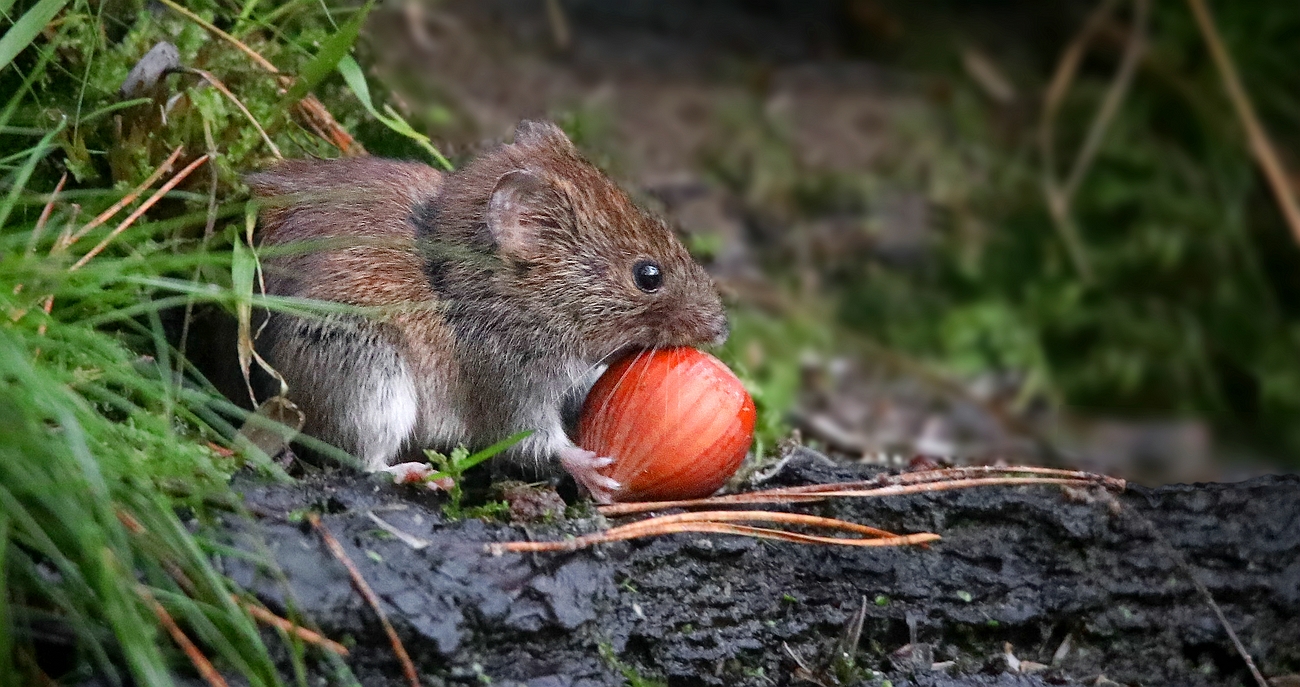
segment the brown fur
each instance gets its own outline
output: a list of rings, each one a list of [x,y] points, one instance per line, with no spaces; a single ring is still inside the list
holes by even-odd
[[[609,357],[625,349],[700,344],[726,338],[726,320],[712,283],[663,222],[637,207],[620,188],[584,159],[554,125],[526,122],[517,129],[514,143],[493,149],[454,174],[444,176],[423,165],[373,159],[289,162],[249,179],[258,195],[276,200],[263,213],[262,246],[300,251],[266,258],[271,293],[383,308],[378,316],[336,315],[317,321],[276,316],[270,356],[289,382],[291,395],[308,414],[307,430],[360,455],[376,470],[409,449],[463,442],[479,447],[522,429],[537,430],[515,453],[542,458],[571,446],[560,421],[560,405],[585,391],[592,370]],[[664,286],[653,294],[640,291],[633,280],[633,264],[652,259],[662,268]],[[415,419],[407,423],[408,385],[414,389]]]
[[[433,198],[443,183],[444,174],[424,164],[365,157],[327,161],[287,160],[271,171],[250,175],[248,180],[256,195],[274,200],[263,209],[260,233],[261,246],[282,248],[282,254],[267,260],[268,293],[364,306],[388,306],[391,311],[385,319],[395,327],[390,336],[400,338],[418,362],[421,375],[453,375],[456,369],[440,352],[451,348],[451,334],[434,308],[438,300],[424,272],[424,260],[416,249],[413,211]],[[322,250],[296,250],[295,246],[319,246]]]

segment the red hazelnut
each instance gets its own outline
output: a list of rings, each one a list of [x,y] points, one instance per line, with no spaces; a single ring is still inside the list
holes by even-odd
[[[722,486],[736,471],[751,446],[756,413],[752,399],[733,372],[717,358],[692,348],[683,347],[645,351],[631,355],[612,365],[594,385],[585,402],[579,422],[577,445],[615,462],[600,471],[623,485],[613,498],[618,501],[674,500],[706,497]]]

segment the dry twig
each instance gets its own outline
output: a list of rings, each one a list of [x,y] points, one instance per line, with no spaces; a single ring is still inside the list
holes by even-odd
[[[661,524],[672,524],[686,522],[773,522],[785,524],[803,525],[850,532],[877,539],[896,538],[897,534],[868,526],[837,519],[798,513],[767,511],[707,511],[667,515],[631,523],[615,528],[622,531],[632,531],[642,528],[652,529]]]
[[[1213,611],[1234,647],[1247,666],[1258,687],[1269,687],[1269,683],[1265,679],[1212,595],[1195,573],[1193,569],[1182,554],[1163,534],[1151,519],[1136,511],[1126,510],[1129,516],[1135,518],[1167,552],[1180,572],[1188,578],[1199,595]]]
[[[566,51],[571,47],[572,39],[568,21],[562,8],[557,0],[546,0],[546,7],[548,22],[555,47],[562,51]]]
[[[74,204],[73,215],[50,251],[49,256],[60,255],[79,239],[109,219],[134,200],[170,169],[182,152],[184,147],[177,147],[161,165],[154,170],[146,180],[75,233],[71,230],[81,207]],[[56,197],[63,187],[67,175],[65,174],[57,186],[40,218],[37,232],[47,219]],[[47,294],[44,298],[42,305],[43,312],[48,316],[52,311],[54,294]],[[38,336],[44,336],[48,325],[44,320],[38,326]],[[36,348],[33,355],[39,356],[42,349]]]
[[[1121,62],[1097,112],[1091,123],[1084,142],[1072,166],[1061,193],[1067,211],[1084,177],[1089,169],[1124,98],[1145,52],[1150,0],[1134,0],[1133,27],[1128,36]]]
[[[69,173],[64,172],[43,208],[41,213],[29,239],[26,253],[29,257],[33,255],[59,195],[64,187]],[[28,313],[28,308],[22,308],[11,314],[11,318],[15,323]],[[20,294],[24,287],[24,283],[17,283],[12,291],[14,295]],[[45,324],[43,321],[38,327],[38,335],[43,337]],[[44,310],[48,314],[49,310]]]
[[[355,587],[376,613],[390,641],[408,682],[411,687],[420,687],[418,675],[410,657],[383,609],[378,598],[337,540],[322,523],[318,514],[309,512],[307,516],[309,522],[318,533],[333,556],[345,566]]]
[[[34,253],[36,245],[44,231],[46,225],[53,210],[55,204],[66,183],[69,173],[65,171],[50,196],[42,211],[34,228],[30,239],[27,251],[28,255]]]
[[[1121,491],[1127,486],[1124,480],[1105,475],[1065,469],[1030,466],[1003,467],[999,466],[965,466],[891,474],[882,474],[871,480],[852,482],[808,485],[770,490],[770,492],[791,493],[810,493],[872,488],[896,485],[951,481],[955,479],[978,477],[1002,477],[1025,474],[1093,482],[1112,490]]]
[[[1255,111],[1253,104],[1245,90],[1233,61],[1222,41],[1209,9],[1203,0],[1187,0],[1222,79],[1227,93],[1248,136],[1250,148],[1267,179],[1282,213],[1296,241],[1300,244],[1300,206],[1287,179],[1287,174],[1277,153]]]

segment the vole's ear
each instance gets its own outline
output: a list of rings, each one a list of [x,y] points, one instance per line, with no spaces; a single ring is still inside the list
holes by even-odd
[[[528,147],[552,146],[570,152],[577,152],[569,138],[558,126],[551,122],[532,120],[523,120],[517,125],[514,135],[514,144]]]
[[[488,230],[503,255],[526,260],[540,255],[541,234],[547,228],[562,229],[569,211],[562,195],[550,183],[538,175],[525,170],[514,170],[503,175],[498,179],[489,199],[485,220]]]

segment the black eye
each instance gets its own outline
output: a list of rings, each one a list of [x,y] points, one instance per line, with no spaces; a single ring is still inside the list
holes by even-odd
[[[661,269],[656,262],[649,260],[640,260],[633,267],[633,272],[634,280],[638,288],[647,293],[652,293],[656,291],[661,287],[663,278]]]

